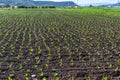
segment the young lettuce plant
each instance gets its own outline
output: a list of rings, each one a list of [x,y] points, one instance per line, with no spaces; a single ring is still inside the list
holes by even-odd
[[[25,80],[30,80],[28,76],[29,76],[27,72],[25,75]]]
[[[58,73],[54,73],[55,80],[60,80]]]

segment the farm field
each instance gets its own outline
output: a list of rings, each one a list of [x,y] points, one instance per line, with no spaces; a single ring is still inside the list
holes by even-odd
[[[73,12],[78,12],[86,14],[90,14],[99,15],[112,16],[120,17],[120,13],[119,15],[120,12],[120,8],[112,8],[102,7],[104,8],[98,7],[92,7],[94,8],[90,7],[92,8],[86,8],[74,9],[75,8],[71,9],[59,8],[59,10],[61,10],[65,11],[63,10],[67,11],[65,10]]]
[[[105,8],[97,9],[97,13],[92,11],[96,11],[96,9],[92,8],[88,10],[89,9],[64,9],[57,9],[17,9],[0,11],[0,80],[36,80],[34,79],[41,80],[120,80],[120,20],[119,9]],[[99,13],[101,9],[105,14]]]

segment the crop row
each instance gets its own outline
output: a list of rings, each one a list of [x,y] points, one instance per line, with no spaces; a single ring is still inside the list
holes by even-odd
[[[120,27],[120,18],[116,17],[103,16],[99,15],[94,15],[71,12],[72,13],[65,11],[67,12],[56,10],[48,10],[50,9],[42,10],[43,9],[37,10],[32,10],[26,9],[28,10],[17,10],[9,11],[8,16],[6,12],[0,20],[0,79],[16,80],[17,79],[26,80],[30,80],[36,78],[39,80],[69,80],[67,79],[74,80],[79,80],[83,79],[94,80],[109,79],[113,80],[114,79],[116,80],[120,78],[120,31],[119,33]]]

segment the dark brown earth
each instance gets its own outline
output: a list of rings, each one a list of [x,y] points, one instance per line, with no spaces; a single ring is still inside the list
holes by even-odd
[[[75,13],[73,14],[66,12],[66,13],[58,11],[53,12],[50,10],[40,10],[42,11],[34,10],[35,11],[30,10],[28,14],[25,10],[24,16],[21,14],[17,15],[8,14],[7,18],[1,19],[3,20],[0,19],[2,28],[0,30],[2,34],[0,36],[0,80],[120,80],[120,50],[119,25],[118,27],[116,26],[120,24],[119,18],[109,17],[94,15],[79,14]],[[36,15],[32,15],[33,13],[35,14],[36,12]],[[109,31],[106,30],[111,30]]]

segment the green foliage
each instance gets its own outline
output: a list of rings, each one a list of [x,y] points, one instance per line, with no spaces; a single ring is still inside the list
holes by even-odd
[[[84,8],[70,9],[63,9],[59,8],[59,10],[66,11],[75,12],[83,14],[84,13],[85,14],[89,14],[100,15],[113,16],[120,16],[119,11],[120,13],[120,8],[109,8],[105,7],[101,8],[102,7],[95,7],[91,8]]]
[[[108,78],[109,77],[105,76],[104,75],[103,80],[108,80]]]
[[[111,8],[109,12],[108,8],[105,10],[108,10],[109,14],[102,8],[99,9],[95,8],[75,9],[60,9],[56,8],[58,9],[21,9],[5,10],[1,12],[0,13],[0,56],[1,60],[0,64],[0,68],[3,68],[5,62],[5,65],[8,65],[5,69],[7,68],[10,72],[23,72],[23,73],[27,72],[24,76],[26,80],[29,80],[29,73],[36,71],[38,73],[42,80],[47,80],[48,78],[47,73],[46,75],[47,70],[54,72],[53,76],[57,79],[55,80],[60,80],[59,75],[60,74],[56,72],[62,72],[58,69],[62,68],[63,69],[69,68],[74,68],[74,66],[79,68],[84,69],[84,65],[90,73],[89,69],[92,69],[97,71],[99,69],[105,72],[109,70],[108,68],[115,71],[119,71],[119,62],[120,64],[119,55],[120,27],[120,18],[118,14],[115,9]],[[91,79],[92,75],[88,76],[84,76],[89,80]],[[69,78],[67,78],[72,80],[77,79],[73,76],[71,79],[68,75]],[[109,78],[105,76],[104,75],[103,79],[106,80]],[[111,15],[113,14],[112,10],[115,11],[116,15]],[[8,76],[8,79],[11,80],[11,76]],[[2,73],[4,73],[4,70],[1,70]],[[106,14],[102,14],[104,11],[105,13]],[[89,11],[90,13],[87,12]]]

